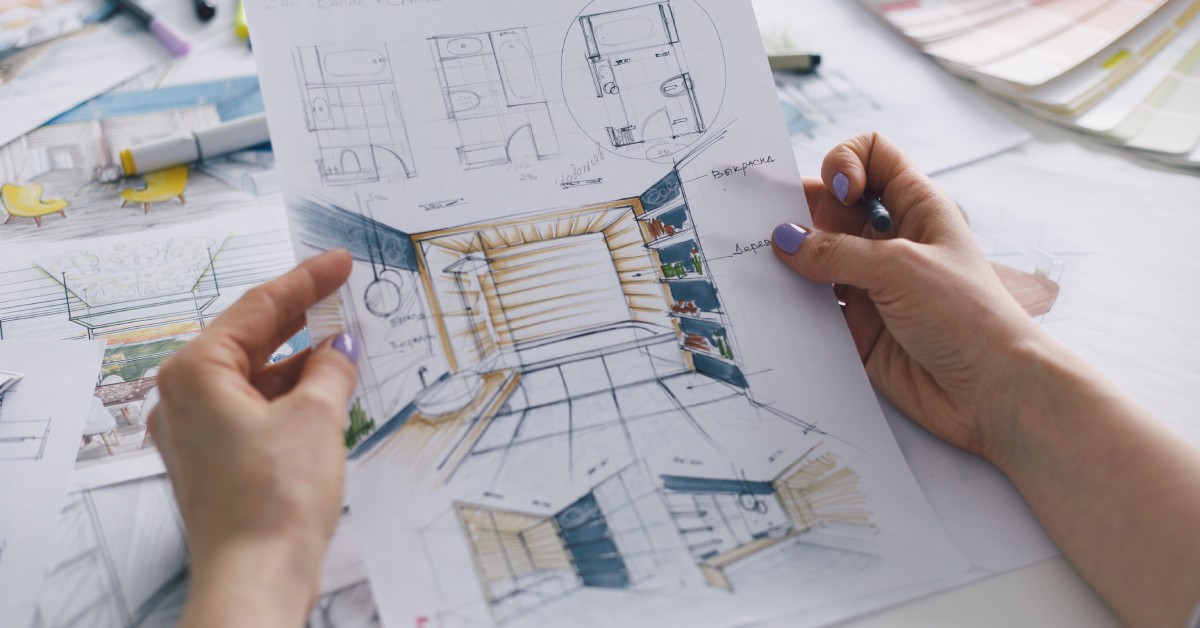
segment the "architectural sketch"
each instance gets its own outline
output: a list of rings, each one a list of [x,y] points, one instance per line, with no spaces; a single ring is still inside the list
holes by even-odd
[[[363,361],[363,402],[353,413],[352,459],[384,454],[436,484],[445,484],[468,461],[485,474],[526,448],[561,447],[568,475],[588,468],[595,441],[619,434],[618,445],[630,462],[638,457],[638,443],[648,447],[660,422],[683,425],[707,451],[721,448],[710,429],[749,418],[785,421],[808,432],[821,432],[813,425],[755,401],[738,360],[737,347],[703,253],[678,172],[673,170],[638,196],[569,210],[540,213],[410,235],[371,219],[371,212],[313,203],[292,207],[302,241],[318,248],[346,247],[363,266],[363,282],[352,281],[342,301],[362,301],[367,314],[397,322],[377,326],[350,311],[349,329],[358,329],[369,352],[395,345],[406,353],[378,354]],[[383,400],[377,393],[383,383],[415,379],[406,393]],[[407,325],[402,342],[394,334]]]
[[[659,589],[706,585],[727,591],[735,590],[730,573],[740,564],[778,547],[823,534],[820,543],[851,555],[871,556],[870,538],[874,532],[856,474],[817,444],[770,481],[664,475],[655,480],[642,460],[631,464],[596,484],[589,492],[555,513],[520,512],[465,502],[454,503],[455,517],[461,527],[492,618],[499,623],[544,606],[581,588],[624,589]]]
[[[166,477],[158,476],[69,495],[58,523],[55,539],[56,555],[46,576],[35,626],[47,628],[74,626],[115,627],[175,625],[181,617],[187,589],[187,556],[183,528]]]
[[[608,116],[607,135],[612,147],[618,148],[666,139],[672,140],[703,133],[707,127],[699,103],[695,83],[683,57],[681,41],[671,3],[666,1],[614,11],[580,16],[579,23],[586,43],[587,59],[593,78],[596,97],[604,101]]]
[[[343,46],[305,46],[296,48],[293,55],[297,76],[302,93],[307,130],[315,136],[319,154],[317,162],[322,179],[328,185],[345,185],[416,176],[413,154],[400,105],[400,96],[392,72],[392,60],[386,45],[363,43]]]
[[[882,105],[870,95],[861,89],[841,71],[827,70],[817,73],[802,75],[776,73],[776,82],[788,129],[795,142],[816,140],[821,125],[834,125],[848,117],[864,114],[874,116],[882,110]]]
[[[154,450],[147,438],[142,404],[155,385],[158,365],[193,337],[250,287],[284,273],[292,264],[290,239],[281,220],[272,230],[233,234],[228,226],[218,229],[192,227],[186,231],[165,231],[151,236],[85,240],[29,250],[24,259],[27,266],[0,270],[0,339],[53,338],[57,339],[102,338],[109,340],[95,393],[116,421],[104,434],[117,437],[89,439],[80,447],[81,464],[99,463]]]
[[[559,144],[536,63],[534,50],[526,29],[516,28],[481,33],[437,36],[431,39],[447,114],[455,122],[460,138],[458,153],[464,169],[506,164],[520,158],[543,159],[559,154]]]

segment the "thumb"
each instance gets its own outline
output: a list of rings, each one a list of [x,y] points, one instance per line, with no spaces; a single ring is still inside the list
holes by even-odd
[[[779,259],[803,276],[816,282],[848,285],[867,290],[871,290],[882,285],[882,275],[887,266],[883,249],[890,241],[868,239],[841,233],[814,231],[787,222],[776,227],[772,236],[772,247]]]
[[[302,412],[335,418],[339,425],[344,419],[347,406],[356,386],[357,372],[356,364],[360,351],[359,341],[349,334],[342,333],[319,345],[307,358],[296,385],[282,400],[297,404]]]

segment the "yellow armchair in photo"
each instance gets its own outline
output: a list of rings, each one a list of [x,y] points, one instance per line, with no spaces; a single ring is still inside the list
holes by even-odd
[[[43,190],[42,184],[28,184],[24,185],[6,184],[0,187],[0,198],[8,215],[5,224],[17,217],[33,218],[37,226],[41,226],[42,217],[51,214],[57,213],[67,218],[65,210],[69,203],[66,199],[49,199],[44,201],[41,197]]]
[[[148,173],[143,176],[146,184],[145,188],[140,190],[130,189],[123,190],[120,195],[122,199],[122,208],[131,202],[142,204],[144,213],[148,213],[151,204],[165,202],[177,198],[182,205],[186,203],[184,195],[190,174],[188,166],[184,165]]]

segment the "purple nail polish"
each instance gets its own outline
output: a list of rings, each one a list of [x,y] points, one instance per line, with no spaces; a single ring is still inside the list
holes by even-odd
[[[849,186],[850,184],[848,179],[843,173],[837,173],[833,178],[833,190],[839,201],[845,203],[849,190]]]
[[[335,337],[331,343],[332,348],[340,352],[348,358],[352,363],[357,363],[359,356],[359,344],[355,338],[349,334],[345,333],[341,333]]]
[[[774,231],[772,237],[772,241],[779,249],[788,254],[795,254],[799,249],[804,240],[809,236],[808,232],[802,228],[793,224],[785,223],[777,226]]]

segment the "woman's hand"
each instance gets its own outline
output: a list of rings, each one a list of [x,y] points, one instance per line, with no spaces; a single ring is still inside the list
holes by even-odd
[[[203,334],[163,364],[158,381],[161,400],[149,417],[150,432],[162,455],[185,523],[191,559],[191,582],[185,625],[302,625],[318,593],[320,566],[343,504],[345,457],[343,430],[347,405],[355,386],[358,346],[345,334],[272,366],[264,366],[272,351],[305,326],[305,310],[337,289],[348,277],[352,261],[345,251],[334,251],[309,260],[282,277],[251,290],[224,313]]]
[[[785,224],[777,228],[772,239],[778,256],[809,279],[836,284],[854,340],[872,383],[903,412],[946,441],[990,459],[1010,477],[1066,556],[1129,625],[1184,626],[1200,595],[1200,546],[1195,539],[1200,526],[1200,454],[1093,368],[1036,326],[1006,290],[975,244],[957,205],[882,137],[870,133],[842,143],[825,158],[821,181],[804,181],[817,232]],[[892,233],[880,234],[868,225],[866,211],[852,207],[866,188],[878,193],[896,221]]]
[[[990,459],[1001,453],[1014,386],[1013,357],[1040,331],[1005,289],[972,238],[965,219],[956,202],[919,171],[890,141],[872,132],[846,141],[827,154],[822,169],[822,180],[804,180],[805,191],[817,232],[780,224],[772,238],[777,255],[798,272],[810,279],[835,284],[858,351],[873,384],[901,410],[946,441]],[[869,225],[866,210],[855,206],[866,189],[878,194],[895,220],[890,233],[879,233]]]

